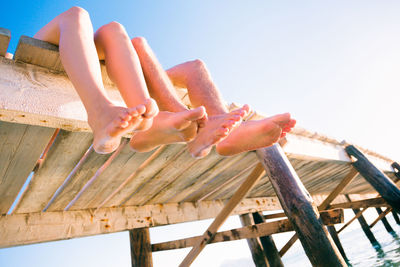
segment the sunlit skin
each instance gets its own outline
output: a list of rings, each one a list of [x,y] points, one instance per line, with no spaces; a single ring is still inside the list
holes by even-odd
[[[80,7],[74,7],[58,16],[40,30],[34,37],[55,44],[59,45],[61,61],[69,77],[81,99],[87,111],[89,125],[94,133],[94,149],[99,153],[110,153],[117,148],[123,135],[133,131],[133,137],[129,143],[133,150],[141,152],[149,151],[160,145],[181,142],[188,142],[188,151],[195,157],[205,157],[215,144],[219,154],[228,156],[270,145],[276,142],[294,127],[295,121],[291,119],[289,114],[283,114],[262,120],[241,123],[243,119],[249,112],[248,104],[229,112],[204,63],[198,60],[187,62],[174,67],[165,72],[144,38],[135,38],[130,40],[123,26],[115,21],[103,26],[94,34],[88,13]],[[100,70],[99,59],[104,59],[109,77],[117,86],[127,107],[115,106],[106,95]],[[188,88],[188,96],[195,108],[191,110],[181,103],[175,92],[174,85]]]

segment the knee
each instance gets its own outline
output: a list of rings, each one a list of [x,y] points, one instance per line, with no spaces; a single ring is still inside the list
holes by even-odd
[[[187,62],[189,69],[189,70],[192,74],[196,74],[202,72],[207,71],[207,69],[206,65],[203,60],[199,59],[197,59]]]
[[[104,25],[98,29],[97,34],[103,35],[107,35],[124,34],[125,36],[126,32],[125,27],[120,23],[115,21],[113,21],[109,23]]]
[[[80,7],[76,6],[72,7],[63,14],[66,19],[77,22],[89,19],[89,13],[84,9]]]
[[[134,37],[136,38],[132,38],[131,41],[135,48],[136,47],[142,47],[147,46],[147,40],[143,37]]]

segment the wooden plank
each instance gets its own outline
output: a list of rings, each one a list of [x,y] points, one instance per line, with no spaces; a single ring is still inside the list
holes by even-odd
[[[388,208],[383,212],[381,212],[376,220],[372,222],[369,226],[371,229],[374,226],[388,214],[392,211],[392,208]]]
[[[151,267],[153,266],[151,246],[149,228],[140,228],[138,229],[134,229],[129,231],[130,243],[131,257],[131,261],[132,267]]]
[[[44,212],[4,215],[0,217],[0,248],[51,241],[123,231],[137,228],[158,226],[207,219],[216,217],[224,206],[224,201],[204,201],[198,204],[191,202],[148,205],[136,207],[106,208],[101,208],[94,213],[92,210],[70,211]],[[241,201],[237,207],[233,210],[232,215],[243,214],[255,211],[270,210],[276,210],[281,208],[276,198],[261,198],[257,199],[245,199]]]
[[[392,233],[391,234],[395,233],[395,232],[389,223],[386,217],[384,216],[381,220],[384,226],[388,233]],[[376,210],[379,215],[383,213],[382,209],[379,207],[377,207]]]
[[[239,173],[244,169],[250,165],[254,163],[254,153],[250,154],[243,156],[239,155],[238,161],[235,159],[233,165],[229,164],[230,168],[226,168],[222,166],[222,170],[220,169],[215,170],[211,170],[205,174],[205,178],[201,177],[198,179],[205,179],[199,181],[199,186],[197,186],[198,189],[186,197],[185,200],[190,201],[197,201],[201,199],[211,191],[216,188],[217,188],[227,180],[233,177]]]
[[[50,206],[48,207],[47,211],[60,211],[64,209],[78,193],[87,182],[107,160],[111,154],[104,155],[104,154],[91,153],[87,158],[75,175],[71,177],[68,183],[54,200]]]
[[[227,203],[223,209],[218,215],[203,235],[203,238],[193,246],[192,250],[189,252],[180,265],[181,266],[189,266],[204,248],[214,237],[219,228],[225,221],[229,215],[237,205],[245,196],[249,192],[252,187],[263,174],[264,172],[263,168],[261,164],[260,164],[255,167],[253,171],[238,189],[233,196]]]
[[[360,210],[355,214],[356,215],[338,230],[340,231],[337,231],[337,235],[338,234],[344,230],[346,228],[355,220],[362,216],[362,214],[368,209],[366,208],[362,209],[364,210]]]
[[[142,165],[129,176],[123,186],[118,188],[118,192],[113,192],[110,197],[108,196],[105,201],[102,202],[101,206],[109,207],[122,205],[126,206],[130,206],[130,200],[152,177],[161,171],[164,167],[172,162],[174,157],[179,153],[186,149],[186,145],[178,144],[169,145],[160,151],[155,158],[150,158],[144,162],[145,166],[142,167]]]
[[[247,241],[255,266],[260,267],[269,267],[266,257],[262,248],[261,249],[261,244],[258,238],[249,238],[245,241]],[[240,219],[242,226],[250,226],[254,224],[254,221],[251,215],[252,214],[242,214],[241,216],[240,214]],[[155,249],[158,246],[154,246]]]
[[[64,68],[63,68],[59,54],[58,46],[47,42],[22,35],[19,40],[14,56],[15,60],[47,68],[53,70],[53,71],[64,72]]]
[[[352,163],[353,165],[360,173],[375,189],[395,210],[400,211],[400,189],[394,184],[392,180],[385,175],[377,168],[357,149],[351,145],[346,147],[346,152],[357,159],[356,161]]]
[[[179,193],[190,184],[199,179],[200,176],[206,172],[211,168],[217,164],[222,161],[223,157],[219,155],[213,150],[207,157],[197,160],[192,158],[188,159],[188,164],[190,161],[190,165],[182,164],[181,166],[177,165],[177,167],[183,169],[173,177],[166,173],[160,173],[161,176],[164,176],[165,180],[163,182],[165,185],[158,193],[147,202],[147,204],[158,203],[165,203]]]
[[[319,218],[315,205],[313,205],[312,198],[302,184],[299,178],[285,155],[279,145],[275,145],[270,147],[257,150],[257,154],[265,169],[284,210],[295,229],[300,240],[311,263],[316,266],[347,266],[334,244],[327,231],[323,226]]]
[[[284,232],[293,231],[293,227],[287,218],[285,219],[272,222],[262,223],[254,225],[242,227],[237,229],[229,230],[216,233],[214,239],[209,243],[213,243],[229,241],[244,239],[255,238]],[[203,236],[195,236],[197,237],[192,237],[178,240],[154,244],[152,246],[152,252],[158,251],[174,249],[189,247],[193,247],[205,237]],[[328,220],[323,222],[330,225],[343,222],[336,219],[343,216],[336,216],[335,214],[335,218],[331,220],[327,216]],[[338,210],[337,213],[343,213],[343,211]]]
[[[235,167],[241,162],[243,161],[243,158],[248,157],[249,153],[242,153],[237,156],[233,157],[223,157],[222,160],[213,166],[210,166],[210,168],[194,180],[187,182],[186,187],[182,189],[169,199],[165,202],[196,201],[199,197],[197,193],[203,189],[207,184],[213,181],[217,177],[221,177],[222,180],[230,176],[230,172],[235,171]]]
[[[327,228],[331,236],[334,241],[336,246],[340,252],[344,260],[348,263],[349,261],[345,252],[338,236],[338,232],[336,232],[336,229],[334,225],[328,225]]]
[[[36,172],[34,177],[29,185],[25,195],[21,200],[14,212],[18,213],[39,212],[44,208],[52,197],[55,191],[57,190],[91,144],[92,142],[92,134],[90,133],[69,132],[64,130],[61,130],[54,142],[48,153],[47,158],[43,163],[42,167]]]
[[[4,57],[7,51],[7,50],[11,36],[11,32],[7,29],[3,28],[0,27],[0,56],[2,56]]]
[[[35,166],[37,161],[44,150],[54,131],[54,129],[50,128],[17,124],[16,123],[0,122],[0,213],[3,214],[7,212],[16,198],[23,185]]]
[[[140,165],[152,155],[152,152],[142,153],[135,153],[126,145],[118,157],[113,161],[112,165],[108,168],[99,176],[74,205],[71,209],[77,210],[91,208],[96,208],[125,181],[125,179],[138,169]]]

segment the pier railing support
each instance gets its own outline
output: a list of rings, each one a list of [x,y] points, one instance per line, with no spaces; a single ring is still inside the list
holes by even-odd
[[[388,204],[392,206],[396,211],[400,211],[400,190],[390,178],[389,178],[373,165],[359,150],[352,145],[348,145],[345,149],[349,156],[353,156],[356,160],[352,164],[359,172],[374,188],[385,200]]]
[[[131,253],[131,257],[132,267],[153,267],[152,256],[152,252],[149,232],[149,228],[136,228],[138,229],[133,229],[129,231],[130,241]]]
[[[326,229],[322,225],[317,208],[313,203],[311,196],[304,187],[283,151],[278,144],[273,146],[257,150],[257,154],[265,169],[272,185],[288,218],[291,222],[298,236],[309,259],[313,266],[347,266]]]
[[[381,220],[384,226],[388,233],[394,233],[394,231],[390,224],[389,223],[386,217],[384,216]],[[376,208],[377,213],[378,213],[380,216],[383,212],[381,208]]]

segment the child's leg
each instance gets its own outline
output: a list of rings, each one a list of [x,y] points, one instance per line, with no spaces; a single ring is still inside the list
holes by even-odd
[[[46,41],[59,45],[60,55],[63,65],[69,77],[81,99],[85,107],[88,114],[88,122],[92,129],[94,134],[94,147],[97,152],[102,153],[107,153],[111,152],[117,148],[119,144],[121,136],[134,129],[141,121],[141,116],[145,111],[145,107],[142,105],[130,108],[118,107],[114,106],[107,97],[102,82],[100,67],[98,57],[93,39],[93,31],[90,19],[88,13],[80,7],[74,7],[58,16],[40,30],[34,37]]]
[[[138,54],[151,96],[156,100],[158,104],[162,109],[175,112],[187,109],[180,101],[175,92],[175,90],[167,74],[163,69],[157,59],[152,50],[144,38],[139,37],[132,39],[132,43]],[[220,115],[211,117],[210,120],[200,122],[200,129],[193,141],[188,144],[189,151],[193,156],[200,157],[205,156],[210,150],[212,146],[222,140],[238,123],[247,112],[247,108],[242,109],[229,113],[222,104]],[[204,105],[208,113],[208,109],[213,112],[215,109],[212,105],[218,102],[216,101],[206,100],[199,102],[195,96],[193,100],[191,94],[189,94],[193,104],[197,107]],[[211,94],[204,96],[210,98],[215,97]]]
[[[296,121],[290,118],[290,114],[287,113],[278,115],[258,121],[249,121],[243,123],[233,131],[223,140],[216,145],[218,154],[229,156],[242,152],[257,149],[263,147],[269,146],[276,142],[294,127]],[[203,62],[199,60],[195,60],[181,64],[166,71],[170,78],[175,85],[187,88],[191,102],[195,105],[203,104],[211,118],[215,116],[217,117],[228,112],[223,100],[216,86],[213,82],[211,76]]]

